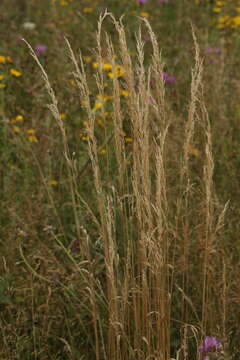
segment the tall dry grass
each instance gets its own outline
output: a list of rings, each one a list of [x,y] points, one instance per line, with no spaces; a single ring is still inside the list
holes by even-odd
[[[79,286],[76,298],[76,327],[80,327],[88,339],[89,347],[83,354],[84,359],[110,360],[149,359],[169,360],[172,355],[182,360],[197,357],[197,345],[206,334],[214,334],[224,338],[227,312],[226,274],[225,255],[219,244],[226,208],[219,205],[214,189],[213,175],[214,169],[210,123],[204,103],[204,92],[202,79],[203,65],[195,33],[193,30],[193,45],[195,49],[195,63],[193,67],[187,118],[180,125],[176,123],[177,118],[168,102],[163,78],[164,66],[156,37],[147,20],[143,24],[148,30],[152,46],[152,58],[146,60],[144,56],[144,43],[141,37],[141,29],[136,36],[137,61],[131,57],[127,39],[127,33],[122,20],[117,20],[110,14],[106,13],[99,18],[96,55],[100,65],[107,59],[114,66],[119,60],[125,71],[124,81],[114,76],[112,85],[113,101],[113,131],[106,136],[106,144],[110,146],[113,154],[108,160],[109,168],[113,160],[117,171],[109,173],[106,181],[106,169],[102,168],[99,158],[98,141],[96,135],[96,114],[92,109],[90,95],[91,91],[82,57],[75,55],[68,40],[66,41],[80,98],[88,118],[88,148],[94,186],[90,195],[79,192],[79,169],[69,149],[65,126],[60,114],[57,99],[46,72],[30,46],[31,53],[40,68],[51,102],[49,106],[56,120],[62,135],[63,151],[68,171],[68,181],[76,228],[76,236],[80,251],[80,261],[76,260],[52,231],[51,236],[62,247],[73,266]],[[103,97],[105,92],[103,67],[99,66],[95,81],[99,92]],[[111,36],[103,31],[103,21],[112,21],[119,43],[113,43]],[[80,219],[79,212],[88,213],[97,234],[97,239]],[[132,151],[128,149],[122,135],[127,125],[131,129],[133,140]],[[102,263],[93,249],[97,240],[100,248]],[[130,94],[124,103],[119,92],[123,88]],[[201,153],[194,158],[192,154],[195,146],[199,146]],[[94,199],[94,207],[86,200],[88,196]],[[71,357],[71,345],[63,338],[68,349]],[[49,191],[49,198],[54,208],[54,201]],[[59,281],[60,285],[65,289],[64,280]],[[42,281],[48,281],[51,288],[51,281],[40,277]],[[22,253],[25,263],[29,265],[27,260]],[[175,128],[178,129],[176,142]]]

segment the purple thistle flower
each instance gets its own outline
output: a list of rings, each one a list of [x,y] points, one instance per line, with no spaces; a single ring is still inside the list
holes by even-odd
[[[137,0],[139,4],[145,4],[147,1],[148,0]]]
[[[222,350],[222,346],[221,342],[214,337],[211,337],[207,336],[204,340],[202,345],[199,347],[199,351],[202,355],[203,356],[203,360],[209,360],[208,354],[212,352],[213,352],[217,351]]]
[[[166,82],[164,83],[174,83],[178,80],[176,78],[172,76],[165,72],[161,74],[162,79]]]
[[[36,46],[35,47],[35,51],[37,56],[40,56],[44,54],[47,50],[47,46],[45,45],[38,45]]]
[[[210,47],[205,50],[206,54],[217,54],[221,53],[221,49],[216,47]]]
[[[150,41],[151,39],[152,38],[148,35],[144,35],[143,37],[144,41]]]

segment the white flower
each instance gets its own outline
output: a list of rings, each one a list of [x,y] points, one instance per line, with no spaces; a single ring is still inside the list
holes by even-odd
[[[23,25],[22,25],[25,30],[30,30],[30,31],[35,29],[36,28],[36,24],[32,22],[24,22]]]

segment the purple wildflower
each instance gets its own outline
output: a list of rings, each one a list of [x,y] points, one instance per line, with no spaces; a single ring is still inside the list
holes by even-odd
[[[217,54],[221,53],[221,49],[216,47],[210,47],[205,50],[206,54]]]
[[[221,49],[217,47],[210,47],[205,49],[205,53],[207,56],[207,60],[206,58],[207,63],[217,64],[219,61],[219,57],[217,56],[221,54]]]
[[[144,35],[143,37],[144,41],[150,41],[151,39],[152,38],[148,35]]]
[[[37,56],[40,56],[44,54],[47,50],[47,46],[45,45],[38,45],[36,46],[35,47],[35,51]]]
[[[199,348],[199,352],[202,354],[203,360],[209,360],[209,356],[208,358],[209,353],[217,351],[222,350],[222,346],[221,342],[214,337],[211,337],[207,336],[204,340],[202,345]]]
[[[148,0],[137,0],[139,4],[145,4],[147,1]]]
[[[175,83],[177,79],[174,77],[165,72],[161,74],[162,79],[166,82],[164,83]]]

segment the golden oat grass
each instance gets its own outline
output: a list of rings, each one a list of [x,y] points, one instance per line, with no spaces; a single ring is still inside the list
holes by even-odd
[[[41,71],[51,100],[50,108],[62,134],[64,154],[66,161],[77,239],[80,244],[81,263],[70,257],[81,282],[82,292],[87,300],[83,307],[91,320],[88,324],[93,334],[89,358],[112,360],[149,359],[170,360],[171,332],[177,322],[181,342],[177,357],[187,359],[189,337],[194,337],[195,344],[213,325],[214,279],[211,275],[215,266],[211,253],[216,251],[216,235],[222,227],[226,208],[217,217],[213,180],[214,163],[213,159],[210,123],[204,103],[202,80],[203,66],[194,30],[195,64],[193,68],[188,115],[183,131],[179,134],[182,148],[182,157],[177,164],[169,161],[174,155],[170,149],[173,143],[170,130],[175,115],[167,100],[164,81],[162,76],[164,68],[157,40],[147,20],[143,20],[151,38],[152,56],[146,62],[141,31],[136,34],[136,59],[131,58],[123,19],[118,20],[106,12],[100,16],[96,38],[97,46],[95,52],[98,64],[103,64],[106,56],[113,68],[118,64],[124,68],[124,78],[113,77],[112,83],[113,107],[113,125],[106,137],[106,143],[112,150],[116,173],[111,172],[110,156],[106,157],[108,178],[105,182],[106,170],[102,166],[99,157],[99,141],[96,134],[96,113],[92,108],[90,96],[90,84],[82,56],[76,57],[67,38],[66,42],[73,67],[73,73],[88,121],[88,153],[91,166],[91,181],[93,185],[90,196],[94,199],[96,207],[92,208],[80,190],[78,170],[70,154],[64,122],[61,118],[56,97],[51,86],[46,72],[30,47],[31,52]],[[196,127],[201,128],[201,139],[205,139],[205,155],[200,169],[202,178],[196,191],[195,180],[191,164],[191,156],[189,150],[199,136]],[[106,92],[103,66],[98,66],[95,81],[99,93],[103,98]],[[87,211],[96,229],[93,236],[87,225],[79,221],[78,210]],[[91,250],[96,241],[97,232],[103,259],[100,271],[96,271],[97,254]],[[114,43],[112,37],[103,31],[103,22],[111,19],[117,39]],[[133,139],[131,151],[127,146],[123,134],[127,125]],[[197,295],[191,289],[194,270],[200,280],[195,283]],[[86,327],[80,313],[77,317],[79,326]],[[129,94],[123,102],[121,95],[122,88]],[[223,313],[226,318],[226,305],[223,300]],[[194,253],[194,262],[190,256],[190,251]]]

